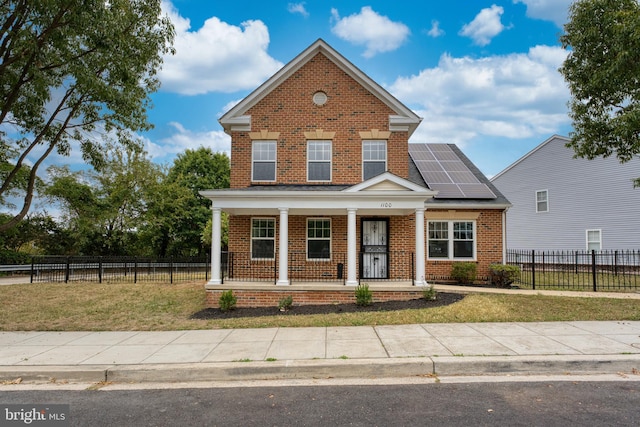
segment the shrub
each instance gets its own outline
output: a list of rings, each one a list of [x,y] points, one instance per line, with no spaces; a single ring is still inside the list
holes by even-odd
[[[432,285],[426,285],[428,286],[424,286],[422,291],[423,297],[425,300],[430,301],[436,300],[437,296],[437,293],[434,286]]]
[[[233,290],[227,290],[222,293],[219,299],[219,305],[220,309],[224,312],[235,309],[237,301],[237,298],[233,294]]]
[[[289,310],[292,306],[293,302],[293,298],[290,294],[289,296],[283,298],[279,300],[278,307],[280,311],[285,311]]]
[[[373,295],[369,288],[367,284],[361,284],[357,286],[355,290],[356,304],[360,306],[366,306],[371,305],[373,299]]]
[[[512,265],[495,264],[491,264],[489,268],[491,284],[497,287],[504,288],[508,287],[516,280],[520,277],[521,270],[518,266]]]
[[[474,282],[476,278],[476,264],[472,262],[457,262],[452,264],[451,277],[454,279],[460,284],[469,284]]]

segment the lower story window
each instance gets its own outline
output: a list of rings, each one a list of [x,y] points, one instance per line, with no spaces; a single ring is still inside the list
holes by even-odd
[[[331,223],[330,219],[317,219],[311,218],[307,220],[307,258],[319,260],[330,259],[331,247]]]
[[[475,225],[473,221],[429,221],[428,226],[428,257],[435,259],[475,259],[475,234],[474,229]]]
[[[252,218],[251,239],[251,255],[252,259],[275,259],[275,219],[271,218]]]

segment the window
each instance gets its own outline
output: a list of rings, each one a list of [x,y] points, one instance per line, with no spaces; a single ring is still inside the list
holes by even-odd
[[[307,258],[321,260],[326,259],[330,259],[331,250],[331,223],[330,219],[318,219],[312,218],[307,220]]]
[[[548,200],[548,190],[538,190],[540,191],[536,191],[536,212],[540,213],[541,212],[547,212],[549,211]]]
[[[252,259],[274,259],[275,255],[275,219],[271,218],[252,218],[251,239],[251,253]]]
[[[378,175],[386,171],[387,167],[386,163],[387,159],[386,141],[371,140],[367,141],[363,141],[363,180],[366,180]]]
[[[475,246],[474,231],[475,223],[472,221],[429,221],[428,226],[428,257],[435,259],[475,259]]]
[[[276,171],[276,141],[254,141],[252,148],[252,181],[275,181]]]
[[[601,250],[601,230],[586,230],[587,240],[587,250],[591,251],[592,250],[598,251]]]
[[[308,172],[307,181],[331,181],[331,167],[332,145],[331,141],[307,141],[307,170]]]

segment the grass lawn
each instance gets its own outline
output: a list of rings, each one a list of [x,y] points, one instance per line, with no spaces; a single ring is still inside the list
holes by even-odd
[[[345,313],[322,315],[280,315],[214,320],[190,319],[191,315],[203,309],[205,302],[205,292],[202,282],[173,284],[101,284],[87,283],[33,284],[0,286],[0,330],[5,331],[79,331],[175,330],[198,329],[275,327],[338,326],[426,323],[471,322],[509,322],[595,320],[640,320],[640,300],[618,299],[512,295],[506,294],[469,294],[461,301],[447,306],[421,309],[412,309],[384,312]]]

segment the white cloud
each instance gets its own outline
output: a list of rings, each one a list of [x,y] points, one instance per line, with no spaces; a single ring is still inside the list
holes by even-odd
[[[338,10],[334,8],[331,11],[334,24],[331,30],[335,35],[342,39],[358,45],[366,45],[366,50],[362,56],[368,58],[373,57],[378,53],[390,51],[397,49],[406,39],[410,33],[409,27],[400,22],[393,22],[388,17],[380,15],[374,11],[368,5],[361,9],[360,13],[351,15],[347,17],[340,18]]]
[[[435,38],[444,35],[445,32],[441,29],[439,27],[439,23],[437,20],[433,20],[431,29],[427,32],[428,35]]]
[[[501,21],[501,17],[505,10],[499,6],[493,5],[489,8],[482,9],[470,23],[464,25],[459,34],[463,36],[470,37],[478,46],[485,46],[489,44],[493,38],[502,32],[505,28]]]
[[[230,136],[223,131],[207,131],[197,132],[186,129],[182,124],[175,122],[170,122],[169,125],[174,129],[175,133],[169,137],[161,140],[157,143],[146,138],[145,147],[152,160],[157,161],[168,160],[172,159],[176,154],[181,153],[188,149],[195,150],[202,146],[210,148],[215,152],[224,152],[230,155],[230,147],[231,141]]]
[[[528,53],[486,57],[477,59],[467,57],[455,58],[445,54],[441,57],[437,67],[423,70],[418,75],[398,78],[390,88],[390,92],[405,103],[414,107],[415,112],[425,118],[411,140],[418,142],[445,142],[463,145],[477,136],[487,136],[520,139],[538,135],[546,135],[557,132],[559,128],[569,122],[566,108],[569,92],[563,79],[557,70],[566,57],[566,52],[559,47],[537,46],[531,48]]]
[[[163,2],[163,8],[175,26],[176,34],[174,45],[177,54],[165,56],[163,67],[159,74],[162,84],[162,90],[188,95],[204,94],[210,92],[224,92],[228,93],[255,88],[284,65],[268,55],[267,50],[270,41],[267,26],[260,20],[251,20],[243,22],[240,27],[228,24],[215,17],[208,18],[201,28],[192,32],[190,21],[180,15],[177,9],[170,2]]]
[[[558,27],[562,27],[567,21],[569,5],[575,0],[514,0],[514,3],[524,3],[527,7],[527,16],[531,18],[551,21],[555,23]]]
[[[305,7],[305,2],[300,2],[302,3],[289,3],[287,8],[288,12],[293,13],[299,13],[303,16],[308,18],[309,14]]]

